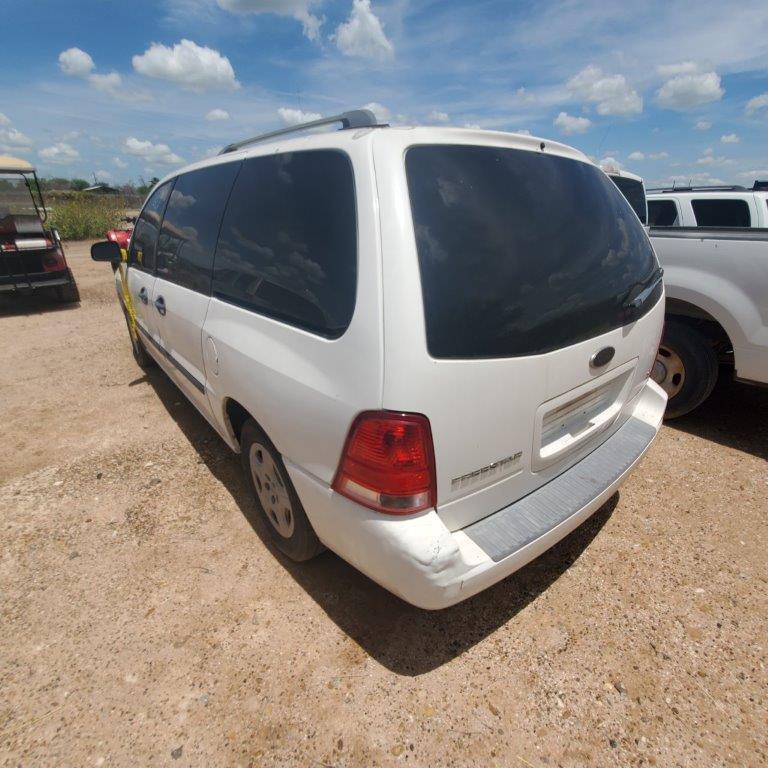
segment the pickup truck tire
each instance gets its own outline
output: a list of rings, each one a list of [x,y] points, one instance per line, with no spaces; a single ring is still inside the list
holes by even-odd
[[[657,358],[657,369],[659,364],[666,369],[666,379],[658,382],[668,392],[669,398],[664,419],[674,419],[689,413],[696,408],[709,397],[716,383],[718,375],[718,360],[711,342],[695,328],[685,323],[668,320]]]
[[[253,494],[257,508],[263,517],[271,540],[276,548],[291,559],[298,562],[309,560],[324,550],[309,521],[288,474],[281,456],[267,436],[253,419],[248,419],[243,425],[241,432],[241,460],[247,481]]]

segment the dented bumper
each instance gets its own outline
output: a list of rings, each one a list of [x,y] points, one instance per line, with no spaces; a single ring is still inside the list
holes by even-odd
[[[667,399],[662,390],[650,380],[633,403],[630,418],[609,438],[584,459],[531,494],[461,530],[450,532],[435,510],[406,517],[389,517],[363,507],[333,492],[329,487],[286,460],[286,466],[318,537],[328,547],[378,583],[410,603],[425,609],[440,609],[459,602],[505,578],[553,546],[600,508],[614,493],[649,448],[660,426]]]

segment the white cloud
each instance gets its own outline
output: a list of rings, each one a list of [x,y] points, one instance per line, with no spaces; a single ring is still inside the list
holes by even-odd
[[[103,170],[98,170],[94,173],[98,181],[103,182],[111,181],[113,177],[109,171]]]
[[[695,129],[701,131],[709,130],[712,126],[712,122],[704,120],[699,120],[695,125]]]
[[[67,164],[80,159],[80,155],[78,151],[70,145],[64,142],[58,142],[58,143],[40,150],[38,154],[43,159],[56,164]]]
[[[85,77],[95,68],[95,64],[91,56],[84,51],[75,47],[73,47],[61,52],[58,58],[60,69],[67,75],[79,77]]]
[[[450,117],[446,112],[437,110],[432,110],[427,116],[427,120],[432,123],[446,123],[450,121]]]
[[[0,126],[5,126],[10,125],[11,121],[5,114],[1,113],[0,114]]]
[[[115,166],[119,168],[124,169],[128,167],[128,163],[121,158],[117,156],[113,158],[113,162]]]
[[[6,149],[28,149],[33,145],[33,141],[22,132],[14,128],[0,129],[0,146]]]
[[[725,157],[719,156],[715,156],[711,148],[708,148],[701,157],[696,160],[696,165],[703,166],[713,166],[720,167],[728,165],[733,165],[734,161]]]
[[[629,160],[639,161],[646,160],[658,160],[665,159],[669,157],[668,153],[664,151],[653,153],[644,153],[640,151],[633,151],[628,157]]]
[[[321,119],[323,115],[313,112],[305,112],[299,109],[288,108],[280,107],[277,111],[280,118],[283,123],[288,126],[292,126],[303,123],[310,122]]]
[[[270,13],[283,16],[290,16],[302,22],[304,33],[310,40],[318,40],[319,32],[324,19],[319,18],[311,13],[310,9],[315,3],[311,0],[216,0],[217,4],[223,9],[233,12],[261,14],[259,13]]]
[[[519,135],[523,135],[528,136],[532,135],[530,130],[526,129],[518,129],[512,132],[515,133]]]
[[[720,138],[720,142],[724,144],[737,144],[740,140],[738,135],[734,133],[723,135]]]
[[[372,111],[375,115],[378,121],[386,123],[390,122],[391,118],[391,113],[389,109],[380,103],[375,102],[371,102],[363,106],[363,108]]]
[[[616,158],[611,156],[607,156],[600,160],[598,164],[600,168],[607,172],[614,172],[622,169],[622,165]]]
[[[116,72],[112,72],[107,74],[90,74],[87,79],[90,84],[96,89],[104,92],[113,93],[122,87],[122,77]]]
[[[229,59],[215,50],[186,39],[183,39],[172,47],[154,43],[141,55],[135,55],[132,59],[133,67],[139,74],[175,83],[185,88],[198,91],[216,88],[235,89],[240,87]]]
[[[573,77],[566,83],[566,87],[576,96],[585,101],[597,104],[597,112],[601,115],[630,115],[642,112],[643,106],[642,98],[627,82],[623,75],[604,75],[599,67],[590,65]]]
[[[206,113],[206,120],[211,121],[224,121],[230,119],[229,113],[225,110],[219,108],[215,108]]]
[[[698,67],[696,63],[691,61],[668,65],[661,65],[657,67],[657,71],[660,76],[666,79],[680,75],[692,74],[698,71]]]
[[[170,165],[178,165],[183,163],[183,159],[173,152],[167,144],[162,143],[154,144],[148,140],[140,140],[134,137],[128,137],[125,142],[124,148],[127,153],[143,158],[147,162],[151,163],[155,162]]]
[[[715,71],[697,74],[693,72],[687,71],[685,73],[677,74],[666,81],[657,92],[657,101],[660,106],[676,110],[683,110],[706,103],[720,100],[724,94],[719,75]]]
[[[748,179],[753,180],[761,180],[768,179],[768,169],[754,169],[741,172],[737,174],[739,177]]]
[[[371,9],[370,0],[353,0],[352,8],[349,19],[338,26],[335,34],[332,38],[335,42],[337,47],[344,55],[371,59],[382,60],[392,57],[394,50],[392,44],[386,35],[379,19]]]
[[[559,129],[564,134],[568,135],[580,133],[584,133],[592,124],[588,118],[582,117],[572,116],[565,112],[560,112],[553,122],[553,125]]]
[[[751,116],[760,110],[768,107],[768,91],[753,98],[748,101],[745,108],[745,112],[747,116]]]

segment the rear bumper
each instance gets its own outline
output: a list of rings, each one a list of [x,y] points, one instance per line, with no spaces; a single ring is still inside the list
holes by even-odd
[[[72,280],[69,270],[67,269],[61,271],[42,274],[18,275],[0,277],[0,293],[17,291],[21,292],[47,288],[61,287],[69,284]]]
[[[577,464],[526,497],[461,530],[450,532],[434,510],[405,518],[388,517],[362,507],[333,492],[330,488],[288,461],[286,466],[313,526],[323,543],[378,583],[410,603],[426,609],[440,609],[464,600],[511,574],[560,541],[602,506],[614,493],[649,448],[660,427],[666,403],[665,393],[650,380],[634,402],[630,418],[607,440]]]

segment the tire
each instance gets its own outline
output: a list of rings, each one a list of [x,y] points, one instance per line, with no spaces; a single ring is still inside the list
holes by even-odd
[[[689,413],[703,403],[710,395],[716,383],[718,375],[718,360],[713,346],[707,338],[691,325],[668,320],[655,365],[653,378],[667,393],[669,398],[664,419],[674,419]]]
[[[58,300],[63,303],[80,303],[80,297],[79,290],[73,276],[70,271],[69,275],[70,281],[67,285],[56,288],[56,295]]]
[[[140,337],[132,331],[130,319],[124,307],[123,312],[127,327],[132,348],[133,357],[140,368],[145,369],[153,368],[157,365],[155,360],[147,351]]]
[[[291,559],[298,562],[309,560],[323,551],[323,547],[313,530],[286,470],[281,455],[253,419],[248,419],[243,425],[241,433],[241,460],[248,484],[253,494],[258,509],[264,520],[271,540],[280,551]]]

